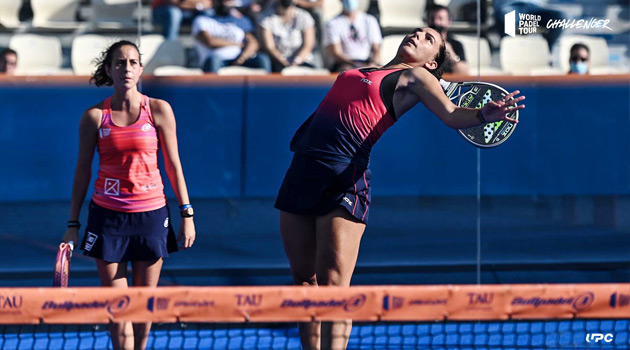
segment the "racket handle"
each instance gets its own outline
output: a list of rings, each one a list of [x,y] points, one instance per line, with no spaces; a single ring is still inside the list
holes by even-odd
[[[440,79],[440,85],[441,85],[444,92],[448,91],[448,89],[451,84],[451,83],[442,79]]]

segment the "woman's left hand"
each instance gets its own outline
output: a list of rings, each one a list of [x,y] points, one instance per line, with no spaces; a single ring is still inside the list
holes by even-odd
[[[481,111],[483,118],[488,122],[494,122],[504,120],[517,124],[518,120],[513,118],[509,118],[508,114],[521,109],[525,108],[525,105],[518,105],[518,102],[525,100],[525,96],[516,97],[521,91],[516,90],[507,95],[502,99],[488,102],[482,109]]]
[[[195,239],[196,234],[193,220],[192,216],[188,218],[182,218],[180,225],[179,231],[178,242],[181,248],[186,249],[190,248],[193,244]]]

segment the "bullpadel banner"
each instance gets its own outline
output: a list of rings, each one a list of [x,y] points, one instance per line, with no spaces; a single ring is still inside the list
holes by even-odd
[[[257,322],[272,321],[283,322],[320,320],[399,321],[480,320],[604,318],[606,319],[630,318],[630,283],[622,284],[558,284],[401,286],[318,287],[280,286],[256,287],[211,287],[105,288],[101,287],[79,288],[0,288],[0,324],[62,323],[66,324],[103,323],[115,321],[194,322]]]

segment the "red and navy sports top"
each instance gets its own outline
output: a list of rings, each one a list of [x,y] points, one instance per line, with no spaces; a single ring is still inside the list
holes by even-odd
[[[388,69],[369,68],[348,70],[339,75],[332,87],[316,110],[298,130],[291,141],[291,151],[297,153],[316,157],[327,160],[364,166],[368,166],[372,147],[387,129],[397,121],[393,106],[393,97],[396,85],[404,69]]]

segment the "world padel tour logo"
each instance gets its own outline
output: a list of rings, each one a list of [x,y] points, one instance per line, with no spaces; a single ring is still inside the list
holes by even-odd
[[[504,15],[504,33],[512,37],[515,37],[517,33],[521,35],[536,34],[540,34],[539,28],[541,25],[542,17],[539,15],[524,13],[518,13],[518,18],[516,15],[516,11],[512,11]],[[589,29],[604,28],[612,31],[613,29],[608,26],[610,19],[603,19],[591,18],[587,20],[583,19],[560,19],[548,20],[547,23],[542,23],[547,30],[566,29]]]

